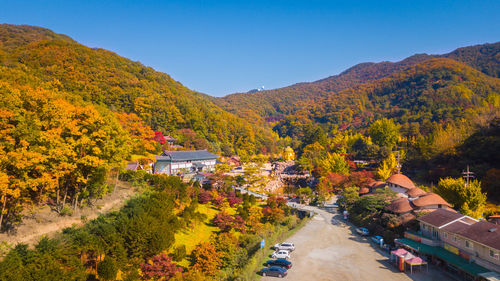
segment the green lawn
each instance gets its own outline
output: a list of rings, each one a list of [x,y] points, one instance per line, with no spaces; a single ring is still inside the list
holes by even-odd
[[[199,204],[197,211],[203,214],[207,215],[207,219],[203,222],[197,223],[194,227],[183,230],[175,234],[175,242],[172,250],[179,246],[184,245],[186,246],[186,251],[188,257],[197,244],[204,241],[209,241],[210,237],[213,233],[218,232],[220,229],[214,226],[210,226],[210,222],[219,211],[220,210],[215,209],[212,204]],[[189,261],[186,259],[184,259],[178,263],[180,266],[187,267],[189,266]],[[233,208],[228,208],[227,211],[229,214],[234,215],[237,211]]]

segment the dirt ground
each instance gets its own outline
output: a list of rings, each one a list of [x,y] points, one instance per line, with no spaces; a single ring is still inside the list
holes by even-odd
[[[34,210],[25,210],[22,223],[16,228],[14,233],[4,233],[0,234],[0,241],[5,241],[12,245],[19,243],[26,243],[31,245],[37,242],[42,236],[46,235],[50,237],[65,228],[75,225],[82,225],[87,221],[97,218],[100,215],[112,211],[118,210],[123,206],[127,199],[131,198],[136,192],[135,188],[131,187],[129,183],[123,182],[118,182],[116,189],[113,193],[109,194],[102,199],[98,200],[91,206],[78,209],[70,216],[61,216],[47,206],[39,207]]]
[[[414,269],[413,274],[401,272],[393,265],[389,264],[389,258],[373,246],[367,239],[356,234],[353,227],[342,223],[340,215],[334,215],[322,210],[314,208],[314,210],[319,212],[307,225],[292,236],[285,242],[291,242],[295,244],[296,250],[291,255],[292,268],[288,272],[287,280],[337,280],[341,281],[354,280],[370,280],[379,281],[408,280],[425,281],[429,280],[444,281],[453,280],[447,274],[429,265],[429,272],[424,268],[420,271]],[[276,277],[263,277],[262,280],[276,280]],[[338,223],[332,225],[332,217]]]

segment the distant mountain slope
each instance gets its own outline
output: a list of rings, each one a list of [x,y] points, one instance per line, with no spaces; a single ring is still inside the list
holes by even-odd
[[[441,55],[429,55],[423,54],[415,55],[399,62],[361,63],[337,75],[313,82],[296,84],[288,87],[254,93],[242,93],[229,95],[215,101],[222,107],[245,118],[249,118],[257,121],[261,118],[267,118],[273,120],[302,110],[304,105],[321,102],[329,98],[335,98],[335,94],[343,90],[380,79],[401,71],[430,59],[440,57],[453,59],[471,66],[484,73],[496,78],[500,77],[500,42],[493,44],[487,44],[457,49],[449,54]]]
[[[274,140],[270,130],[253,125],[225,111],[211,101],[207,96],[190,90],[166,74],[158,72],[141,64],[119,56],[112,52],[101,49],[92,49],[78,43],[68,37],[40,27],[8,25],[0,25],[0,80],[8,82],[19,87],[26,85],[66,92],[68,100],[81,100],[98,105],[105,105],[114,111],[136,113],[155,130],[160,130],[166,133],[175,133],[178,129],[189,128],[212,143],[213,148],[217,150],[222,149],[227,153],[234,151],[252,153],[262,150],[269,150],[273,148]]]
[[[287,115],[275,127],[282,136],[291,135],[298,118],[302,123],[310,121],[344,129],[355,129],[368,126],[373,120],[384,118],[391,118],[401,124],[411,123],[415,122],[421,124],[432,122],[442,123],[466,117],[480,110],[491,107],[500,108],[500,79],[488,76],[470,67],[456,61],[444,58],[433,58],[384,78],[365,83],[333,93],[313,103],[308,100],[296,103],[297,109]]]
[[[461,48],[458,49],[448,54],[440,56],[443,57],[450,58],[464,63],[488,75],[493,77],[500,78],[500,42],[490,44],[485,44]]]

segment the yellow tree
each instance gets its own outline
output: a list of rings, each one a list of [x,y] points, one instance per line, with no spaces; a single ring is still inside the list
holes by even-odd
[[[393,174],[395,169],[397,165],[397,161],[394,154],[392,152],[382,163],[377,170],[377,174],[380,179],[385,181],[388,178]]]

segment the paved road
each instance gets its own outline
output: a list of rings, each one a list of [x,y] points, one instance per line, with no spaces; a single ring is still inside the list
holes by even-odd
[[[390,281],[395,280],[428,280],[445,281],[452,280],[442,272],[430,266],[428,272],[424,271],[411,274],[399,272],[395,267],[388,262],[388,257],[377,251],[366,238],[361,237],[353,232],[354,228],[341,222],[340,214],[332,214],[317,208],[308,206],[303,208],[317,212],[316,216],[305,226],[286,241],[295,244],[296,250],[290,255],[293,266],[288,273],[287,280],[337,280],[341,281],[358,280]],[[272,277],[263,277],[262,280],[277,280]],[[338,223],[332,225],[332,218]]]

